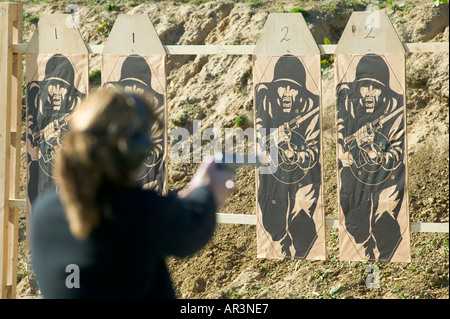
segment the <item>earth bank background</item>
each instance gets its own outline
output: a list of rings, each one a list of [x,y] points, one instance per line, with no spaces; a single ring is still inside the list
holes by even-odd
[[[218,224],[213,239],[203,250],[188,258],[171,258],[167,260],[178,298],[385,298],[400,299],[449,298],[449,233],[411,233],[412,263],[374,263],[379,267],[380,288],[367,288],[366,283],[368,262],[348,262],[339,260],[339,238],[337,229],[327,229],[327,261],[286,260],[256,259],[256,225]],[[449,4],[445,0],[377,1],[341,0],[269,1],[103,1],[99,0],[47,1],[21,1],[24,5],[24,41],[29,41],[41,13],[62,13],[71,4],[77,5],[82,37],[88,44],[104,44],[118,14],[148,14],[161,40],[164,45],[197,45],[210,44],[233,45],[255,45],[269,13],[301,11],[317,43],[337,44],[352,11],[363,11],[370,6],[387,12],[403,42],[449,42]],[[449,57],[448,53],[408,53],[406,63],[407,103],[409,211],[411,222],[449,222]],[[244,128],[253,126],[253,96],[252,63],[250,55],[204,55],[190,56],[168,55],[167,74],[168,132],[180,126],[192,129],[192,120],[201,120],[202,127],[234,128],[237,124]],[[322,55],[322,103],[325,201],[326,218],[337,218],[334,76],[332,55]],[[240,168],[235,179],[236,191],[220,209],[219,213],[255,214],[255,171],[249,168]],[[19,243],[18,298],[40,298],[39,291],[34,282],[26,241],[25,212],[20,217]],[[173,163],[168,159],[169,189],[175,192],[187,185],[198,165]],[[100,83],[101,56],[93,54],[90,59],[90,82],[92,89]],[[25,186],[25,149],[23,148],[22,181]],[[176,142],[169,140],[169,148]]]

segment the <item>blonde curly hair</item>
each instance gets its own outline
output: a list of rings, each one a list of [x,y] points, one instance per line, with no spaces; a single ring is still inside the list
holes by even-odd
[[[79,107],[75,110],[69,122],[69,132],[63,138],[63,145],[59,150],[56,158],[55,169],[56,182],[72,234],[79,239],[86,238],[97,225],[101,222],[102,218],[107,217],[110,209],[104,188],[132,186],[135,182],[134,174],[145,158],[144,150],[138,150],[137,161],[133,141],[137,134],[149,134],[152,125],[161,125],[160,120],[156,118],[152,110],[157,102],[154,97],[128,93],[118,88],[113,89],[100,89],[92,93],[80,103]]]

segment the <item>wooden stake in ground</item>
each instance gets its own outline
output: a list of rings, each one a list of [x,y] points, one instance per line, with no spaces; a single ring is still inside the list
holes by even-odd
[[[114,25],[103,51],[102,66],[102,83],[103,87],[117,86],[122,87],[131,92],[148,93],[148,98],[152,100],[155,107],[154,111],[160,122],[154,124],[150,133],[154,146],[150,155],[146,160],[144,166],[137,179],[144,188],[151,188],[163,194],[167,193],[168,188],[167,181],[167,169],[166,146],[167,142],[166,117],[166,52],[152,24],[147,15],[119,15]]]
[[[325,224],[323,200],[321,112],[321,89],[320,52],[301,14],[270,14],[255,49],[253,57],[253,66],[255,125],[257,132],[258,153],[271,156],[271,167],[259,168],[256,177],[257,199],[257,257],[269,258],[326,259],[325,244]]]
[[[401,42],[387,15],[379,10],[374,12],[354,12],[351,17],[336,48],[335,55],[336,112],[339,217],[340,259],[346,260],[410,262],[410,228],[408,208],[407,173],[407,160],[405,84],[405,51]]]
[[[22,26],[23,22],[22,3],[0,3],[0,186],[0,298],[15,298],[16,293],[17,256],[19,217],[19,210],[10,205],[9,199],[19,197],[19,190],[20,178],[19,174],[20,148],[21,117],[22,55],[12,52],[12,44],[22,43]]]

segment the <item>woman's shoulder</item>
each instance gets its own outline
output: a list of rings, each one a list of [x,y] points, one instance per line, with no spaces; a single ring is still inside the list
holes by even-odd
[[[32,204],[32,210],[35,210],[42,207],[48,207],[48,205],[52,204],[56,204],[60,202],[60,199],[58,193],[54,190],[50,191],[47,191],[38,196],[36,200]]]
[[[43,193],[32,203],[31,216],[31,220],[42,219],[49,217],[48,216],[53,214],[57,211],[58,215],[62,212],[62,206],[59,195],[56,191],[48,191]]]

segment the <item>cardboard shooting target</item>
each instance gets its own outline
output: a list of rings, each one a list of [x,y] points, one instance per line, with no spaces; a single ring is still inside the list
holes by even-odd
[[[88,51],[72,20],[72,16],[64,15],[43,15],[27,49],[26,64],[26,84],[27,106],[26,124],[27,166],[27,183],[28,203],[31,204],[39,194],[55,188],[53,171],[55,154],[58,148],[62,146],[62,137],[68,130],[68,122],[73,111],[88,92]],[[70,41],[66,40],[70,37]]]
[[[167,192],[166,173],[166,145],[167,137],[165,121],[166,117],[165,111],[166,77],[166,56],[165,51],[147,15],[120,15],[116,21],[103,51],[102,66],[102,83],[103,87],[119,86],[130,92],[144,93],[155,107],[153,111],[160,122],[153,125],[150,134],[153,146],[149,156],[144,162],[144,166],[138,174],[137,180],[144,188],[151,188],[161,193]]]
[[[271,159],[271,172],[260,168],[257,174],[257,248],[258,257],[271,258],[314,259],[326,260],[325,243],[325,225],[323,199],[322,166],[321,101],[320,53],[301,14],[270,14],[254,52],[253,65],[255,116],[256,122],[258,153],[262,153]]]
[[[410,261],[409,219],[407,193],[407,164],[405,82],[405,55],[403,47],[386,15],[380,12],[362,12],[353,14],[337,47],[335,59],[336,103],[339,213],[340,259],[345,260],[386,261]],[[376,43],[390,42],[388,49]]]

